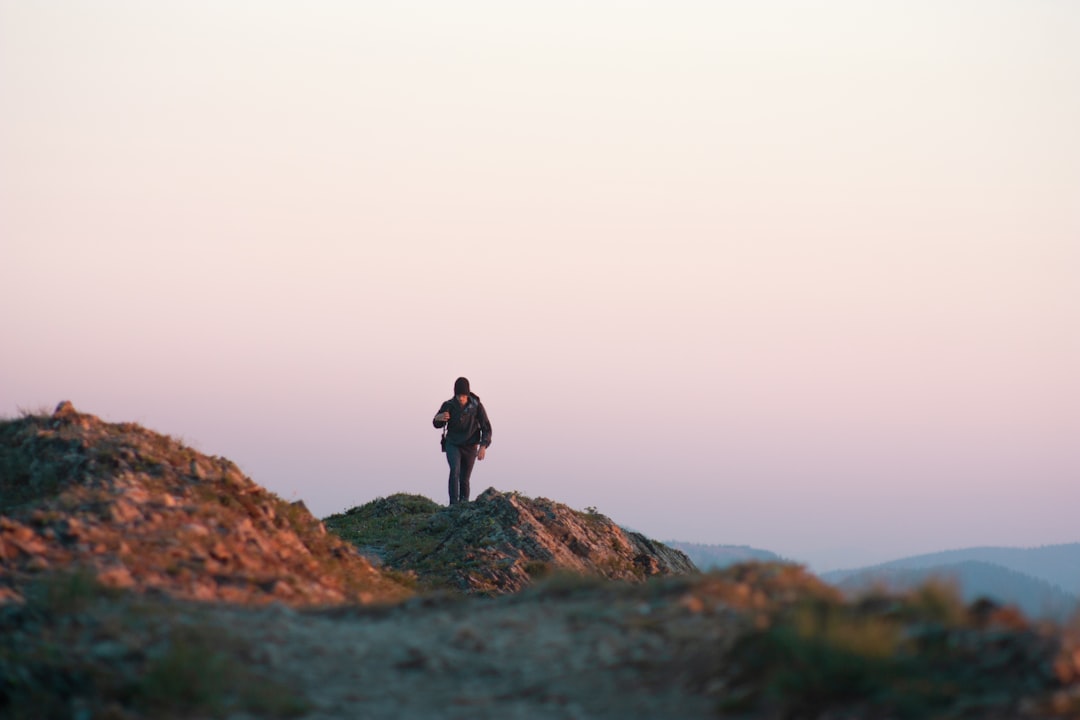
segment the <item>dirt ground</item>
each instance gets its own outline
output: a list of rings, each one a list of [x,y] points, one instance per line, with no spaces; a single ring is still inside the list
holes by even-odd
[[[255,660],[265,678],[293,689],[309,705],[308,719],[367,718],[371,720],[413,718],[459,720],[496,719],[706,718],[716,717],[716,697],[686,688],[685,664],[691,646],[701,647],[721,631],[722,619],[680,610],[683,622],[671,622],[672,606],[635,596],[614,600],[585,592],[562,598],[540,597],[427,601],[384,611],[354,609],[317,613],[297,612],[281,607],[219,615],[229,633],[258,642]],[[718,656],[724,641],[715,640]]]
[[[965,621],[950,629],[917,619],[903,626],[904,637],[923,637],[921,654],[890,660],[877,619],[912,608],[887,601],[860,610],[828,600],[813,604],[828,589],[802,581],[798,569],[762,566],[739,571],[755,577],[709,576],[667,578],[638,585],[578,576],[554,576],[520,593],[496,598],[425,594],[395,605],[340,605],[319,609],[294,609],[280,603],[259,606],[206,603],[104,590],[73,592],[71,586],[31,586],[25,604],[0,604],[0,715],[7,720],[123,720],[305,718],[312,720],[497,719],[602,720],[620,718],[861,718],[925,717],[998,719],[1080,717],[1080,645],[1021,623]],[[786,608],[813,608],[831,619],[812,636],[795,636],[800,620],[783,620]]]

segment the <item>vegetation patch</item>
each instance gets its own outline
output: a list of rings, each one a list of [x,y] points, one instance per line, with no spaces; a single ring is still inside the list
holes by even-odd
[[[50,617],[75,614],[84,610],[100,600],[116,599],[120,593],[115,589],[104,586],[98,581],[96,573],[91,569],[83,567],[76,567],[69,570],[44,574],[29,584],[26,590],[26,598],[31,607]]]
[[[449,510],[422,495],[396,494],[385,498],[378,498],[361,506],[327,517],[323,521],[327,529],[358,548],[360,552],[371,556],[399,571],[414,570],[421,575],[420,585],[430,589],[447,587],[450,583],[448,568],[433,555],[447,539],[452,523]]]
[[[852,604],[823,598],[805,600],[772,615],[764,627],[749,630],[722,656],[707,674],[714,676],[730,673],[727,692],[720,706],[724,712],[765,712],[787,717],[822,717],[841,708],[855,716],[912,718],[952,716],[961,697],[965,713],[987,713],[1013,707],[1024,697],[1046,691],[1050,680],[1040,669],[1039,658],[1048,655],[1048,640],[1030,628],[1004,632],[978,627],[958,599],[940,586],[928,586],[902,598],[878,598]]]
[[[153,712],[156,716],[181,717],[204,714],[214,717],[223,717],[238,711],[252,712],[264,717],[289,718],[300,716],[309,710],[308,704],[298,696],[276,684],[265,682],[260,676],[249,669],[250,655],[248,648],[217,628],[197,625],[175,628],[164,643],[164,648],[145,662],[140,675],[130,689],[136,707]]]
[[[48,426],[48,417],[28,415],[18,419],[0,421],[0,511],[5,511],[57,493],[64,482],[74,476],[82,467],[85,459],[81,451],[81,443],[76,439],[64,437]]]
[[[192,607],[101,587],[88,572],[47,574],[28,587],[25,604],[0,606],[0,717],[43,720],[77,717],[218,718],[244,713],[271,718],[295,718],[311,710],[307,702],[289,688],[270,682],[255,669],[253,647]]]

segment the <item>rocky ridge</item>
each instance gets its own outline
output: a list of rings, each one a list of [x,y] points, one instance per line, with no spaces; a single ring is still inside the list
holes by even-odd
[[[111,424],[77,410],[66,401],[51,415],[32,415],[0,423],[0,600],[20,600],[26,581],[51,569],[84,568],[106,587],[161,593],[180,598],[251,603],[278,601],[297,606],[401,599],[411,593],[333,535],[300,503],[288,503],[251,481],[229,460],[204,455],[171,438],[130,423]]]
[[[622,528],[595,510],[579,511],[545,498],[530,498],[515,492],[501,492],[491,487],[469,503],[445,508],[422,496],[401,494],[379,499],[323,519],[329,529],[396,570],[414,572],[425,586],[489,595],[518,592],[538,578],[558,571],[632,582],[676,574],[697,573],[697,569],[684,553]]]

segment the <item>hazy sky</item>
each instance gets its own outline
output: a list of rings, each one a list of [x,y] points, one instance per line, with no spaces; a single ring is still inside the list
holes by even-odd
[[[52,407],[63,398],[109,421],[135,421],[237,462],[259,483],[323,516],[398,491],[446,500],[445,461],[430,421],[458,375],[468,375],[493,419],[495,444],[473,475],[474,494],[489,486],[591,507],[659,539],[757,545],[823,570],[953,547],[1080,542],[1080,3],[1065,0],[533,2],[0,2],[0,415]]]

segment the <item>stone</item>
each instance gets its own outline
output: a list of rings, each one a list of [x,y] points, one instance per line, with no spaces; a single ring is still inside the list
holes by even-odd
[[[232,557],[232,553],[230,553],[223,542],[219,541],[214,544],[214,545],[209,552],[210,556],[222,562],[227,562]]]
[[[193,599],[207,601],[217,599],[217,585],[210,580],[196,581],[191,587],[190,593]]]
[[[69,517],[65,519],[61,532],[62,538],[66,540],[77,540],[82,537],[85,537],[86,529],[85,523],[74,517]]]
[[[9,537],[14,540],[26,542],[34,539],[36,535],[32,528],[19,524],[11,528],[8,532]]]
[[[138,505],[146,504],[150,499],[150,493],[143,487],[137,485],[130,488],[125,492],[125,497],[129,502]]]
[[[20,604],[24,602],[22,595],[12,588],[0,586],[0,606],[7,604]]]
[[[115,566],[98,572],[98,580],[105,586],[123,589],[134,587],[136,583],[129,570],[123,566]]]
[[[6,542],[26,555],[31,556],[39,556],[45,553],[48,549],[47,544],[35,536],[31,536],[30,538],[26,539],[9,538]]]
[[[127,524],[142,517],[141,511],[132,503],[127,500],[122,498],[114,502],[110,510],[113,521],[120,524]]]

